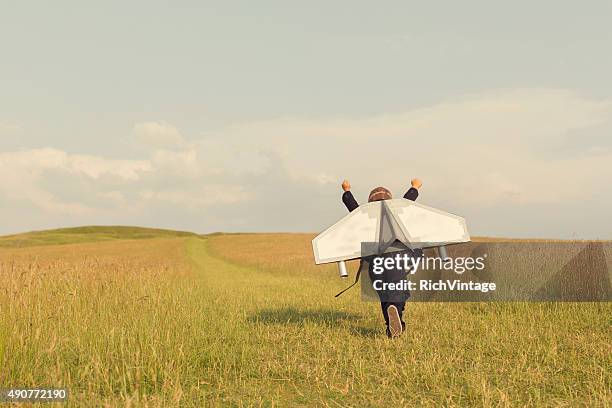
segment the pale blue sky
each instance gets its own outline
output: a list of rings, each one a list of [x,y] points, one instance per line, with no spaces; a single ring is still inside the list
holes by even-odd
[[[124,223],[188,229],[198,231],[319,231],[344,214],[339,204],[339,184],[344,176],[350,178],[361,201],[374,186],[382,183],[400,191],[416,175],[424,179],[422,201],[466,216],[474,234],[612,238],[609,218],[612,147],[612,3],[605,1],[577,2],[355,2],[135,2],[0,1],[0,170],[0,208],[4,215],[0,233],[67,225]],[[390,151],[391,159],[365,167],[373,150]]]

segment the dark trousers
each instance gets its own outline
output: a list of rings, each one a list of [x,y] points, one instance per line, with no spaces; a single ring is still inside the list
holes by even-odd
[[[403,320],[403,313],[405,305],[405,302],[381,302],[382,311],[387,327],[389,326],[389,318],[387,310],[388,306],[395,305],[399,313],[400,319],[403,325],[405,324]]]

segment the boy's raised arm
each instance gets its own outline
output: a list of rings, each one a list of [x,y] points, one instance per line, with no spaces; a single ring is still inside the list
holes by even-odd
[[[354,210],[359,207],[359,205],[352,194],[350,190],[351,186],[348,180],[344,180],[342,184],[342,188],[344,192],[342,196],[342,200],[345,205],[349,211],[350,213]]]
[[[422,181],[419,179],[413,179],[411,182],[411,188],[407,191],[403,197],[406,199],[414,201],[417,199],[419,192],[418,194],[418,190],[422,185]]]

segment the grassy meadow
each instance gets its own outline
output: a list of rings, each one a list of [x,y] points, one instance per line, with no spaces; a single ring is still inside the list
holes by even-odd
[[[68,406],[196,407],[209,406],[343,406],[354,407],[385,406],[612,406],[612,304],[606,303],[408,303],[405,314],[409,330],[396,340],[386,339],[379,303],[362,302],[357,287],[337,299],[333,296],[349,283],[338,278],[335,266],[314,266],[310,244],[311,234],[220,234],[205,236],[161,230],[109,227],[91,227],[16,235],[0,238],[0,387],[66,387],[70,393]],[[351,282],[357,265],[350,264]]]

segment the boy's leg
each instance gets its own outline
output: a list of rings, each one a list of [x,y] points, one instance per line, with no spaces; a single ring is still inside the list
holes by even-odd
[[[403,319],[403,313],[405,306],[405,302],[396,302],[394,303],[393,303],[397,308],[399,315],[401,323],[403,330],[407,329],[406,328],[406,324]]]
[[[403,324],[399,310],[395,303],[389,303],[386,310],[387,311],[388,321],[387,335],[390,337],[396,337],[402,334],[404,325]]]
[[[388,337],[392,337],[391,332],[389,328],[389,320],[388,307],[392,304],[389,302],[382,302],[381,300],[381,307],[384,320],[385,320],[386,334]]]
[[[389,323],[389,319],[387,310],[388,306],[392,303],[386,302],[381,302],[381,307],[383,315],[385,322],[385,324],[388,328]]]
[[[393,337],[397,336],[402,333],[405,329],[406,325],[402,318],[403,312],[405,306],[405,302],[381,302],[381,307],[386,326],[386,332],[388,337]],[[391,317],[389,314],[391,305],[394,309],[391,309]],[[394,328],[390,328],[391,325]]]

